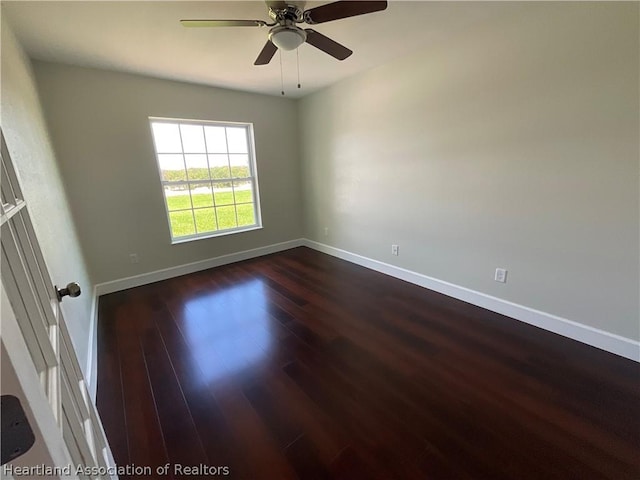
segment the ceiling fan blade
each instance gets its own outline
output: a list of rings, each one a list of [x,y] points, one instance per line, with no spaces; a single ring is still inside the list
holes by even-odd
[[[254,65],[265,65],[269,63],[277,51],[277,47],[269,40],[268,40],[260,53],[254,63]]]
[[[353,52],[349,49],[329,38],[312,29],[305,29],[306,33],[307,33],[306,42],[330,55],[339,60],[343,60],[350,56]]]
[[[267,25],[267,22],[260,20],[191,20],[188,19],[179,21],[184,27],[246,27],[244,26],[250,27],[263,26]]]
[[[308,24],[317,24],[340,19],[366,14],[384,10],[387,8],[388,1],[337,1],[331,3],[310,9],[304,12],[304,21]]]

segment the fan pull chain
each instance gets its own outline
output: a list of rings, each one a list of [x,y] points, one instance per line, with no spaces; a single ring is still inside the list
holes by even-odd
[[[279,55],[280,66],[281,78],[281,95],[285,96],[284,87],[283,73],[282,60],[282,54],[280,49],[278,49]]]
[[[300,48],[296,49],[297,68],[297,73],[298,79],[297,88],[299,89],[301,88],[300,77],[300,73],[299,54],[299,49]]]

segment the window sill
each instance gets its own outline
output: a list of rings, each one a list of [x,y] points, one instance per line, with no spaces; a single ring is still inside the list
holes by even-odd
[[[171,240],[171,244],[174,245],[186,243],[199,240],[208,239],[224,236],[241,233],[263,229],[262,225],[257,225],[245,228],[239,228],[230,230],[226,230],[222,232],[212,232],[207,234],[197,235],[185,237],[181,237]]]

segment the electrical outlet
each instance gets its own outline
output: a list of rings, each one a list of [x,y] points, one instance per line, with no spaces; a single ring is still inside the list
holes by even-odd
[[[392,245],[392,255],[398,256],[399,254],[399,246],[397,245]]]
[[[328,236],[329,232],[329,228],[328,227],[324,227],[324,236]]]
[[[137,253],[132,253],[129,255],[130,261],[132,264],[136,264],[139,263],[139,258]]]
[[[507,279],[507,270],[502,268],[496,268],[494,280],[498,282],[505,283],[506,283]]]

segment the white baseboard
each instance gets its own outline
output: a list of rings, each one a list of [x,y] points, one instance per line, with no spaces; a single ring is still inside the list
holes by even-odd
[[[538,327],[635,361],[640,362],[640,342],[541,311],[492,296],[415,272],[307,239],[297,239],[213,258],[201,261],[98,284],[94,287],[87,366],[87,381],[91,395],[95,402],[97,366],[97,302],[99,296],[187,274],[282,251],[301,246],[305,246],[350,262],[443,294]]]
[[[512,318],[604,350],[635,361],[640,362],[640,342],[601,330],[570,320],[505,300],[405,269],[327,245],[312,240],[304,239],[304,246],[391,276]]]
[[[150,272],[134,276],[103,283],[97,284],[95,288],[96,295],[98,296],[140,286],[175,277],[249,259],[282,251],[301,246],[305,243],[303,239],[297,239],[288,241],[257,248],[220,256],[200,261]]]

